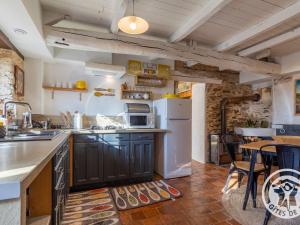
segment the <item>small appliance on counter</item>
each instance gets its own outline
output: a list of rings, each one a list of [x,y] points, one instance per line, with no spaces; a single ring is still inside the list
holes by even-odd
[[[148,104],[134,103],[125,103],[125,112],[124,114],[125,128],[155,128],[154,116]]]
[[[155,171],[166,179],[192,175],[192,172],[192,132],[191,122],[192,114],[192,103],[190,99],[174,99],[167,98],[154,101],[154,106],[156,118],[157,128],[168,130],[170,132],[158,137],[155,155]]]
[[[82,114],[76,111],[74,114],[73,119],[73,128],[76,129],[82,129],[83,127]]]

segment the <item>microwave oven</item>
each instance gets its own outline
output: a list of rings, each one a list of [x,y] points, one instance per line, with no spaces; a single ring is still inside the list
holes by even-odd
[[[155,128],[154,117],[155,116],[151,113],[125,113],[125,127],[128,128]]]
[[[155,128],[154,114],[150,112],[150,108],[148,104],[130,103],[126,103],[125,106],[125,112],[124,117],[125,127],[128,128]]]

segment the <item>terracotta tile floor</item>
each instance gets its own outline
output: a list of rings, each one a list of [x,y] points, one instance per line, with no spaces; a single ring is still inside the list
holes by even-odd
[[[221,203],[222,193],[222,189],[225,183],[227,176],[228,169],[210,164],[201,164],[193,161],[193,176],[175,179],[167,181],[172,185],[182,191],[184,196],[174,201],[167,201],[144,207],[123,211],[120,212],[120,217],[123,225],[238,225],[239,223],[233,219],[226,212]]]

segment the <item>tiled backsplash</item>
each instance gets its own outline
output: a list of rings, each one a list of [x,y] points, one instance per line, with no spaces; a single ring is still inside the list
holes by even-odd
[[[92,116],[87,116],[83,115],[83,128],[89,128],[92,126],[104,126],[111,125],[120,126],[124,125],[123,117],[121,116],[104,116],[100,115]],[[51,115],[33,114],[32,117],[32,119],[39,122],[40,121],[45,121],[49,119],[51,120],[51,124],[56,125],[62,125],[62,127],[64,127],[64,123],[62,118],[60,117],[62,116]]]

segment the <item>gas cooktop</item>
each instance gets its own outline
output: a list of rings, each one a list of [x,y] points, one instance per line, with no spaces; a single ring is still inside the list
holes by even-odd
[[[124,127],[115,125],[108,125],[104,126],[91,126],[89,130],[95,130],[93,131],[102,130],[117,130],[124,129]]]

